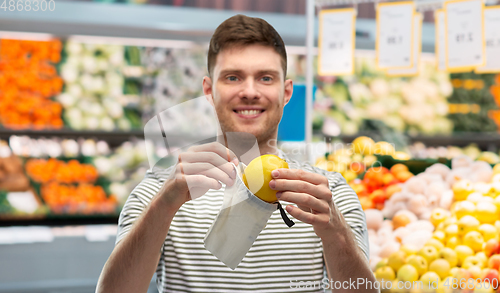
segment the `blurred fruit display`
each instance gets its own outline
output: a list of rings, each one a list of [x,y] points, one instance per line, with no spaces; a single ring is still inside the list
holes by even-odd
[[[472,162],[469,157],[463,156],[453,161],[454,166],[446,177],[453,176],[452,191],[445,191],[451,205],[435,207],[427,213],[428,217],[424,219],[418,217],[410,210],[411,206],[400,208],[392,217],[386,218],[383,211],[371,209],[365,211],[369,233],[370,251],[370,265],[377,279],[397,285],[400,281],[420,282],[426,292],[497,292],[499,285],[500,243],[500,200],[500,165],[496,165],[493,169],[489,169],[484,162]],[[464,168],[473,168],[467,172],[480,173],[480,177],[466,179],[462,176],[455,177],[452,172],[460,169],[465,173]],[[446,168],[442,166],[432,166],[425,176],[429,179],[431,174],[445,175]],[[439,191],[435,188],[431,188],[438,180],[434,183],[423,186],[425,195],[430,190]],[[413,178],[417,179],[420,175]]]
[[[335,143],[331,152],[316,160],[316,166],[329,171],[333,171],[341,173],[348,182],[354,179],[371,167],[381,166],[381,162],[379,162],[377,156],[390,156],[398,160],[407,160],[411,158],[408,154],[402,151],[396,151],[395,145],[385,141],[376,142],[372,139],[365,136],[360,136],[354,140],[351,144],[341,144]]]
[[[352,135],[364,131],[380,130],[380,122],[392,131],[407,133],[412,135],[419,134],[431,135],[448,134],[453,130],[453,124],[447,117],[449,108],[447,98],[451,94],[453,89],[450,82],[449,75],[435,70],[434,60],[423,60],[421,67],[421,72],[417,77],[403,78],[389,77],[376,69],[374,55],[358,54],[355,60],[355,75],[346,77],[315,77],[315,83],[318,87],[315,97],[314,110],[314,129],[320,131],[326,135],[335,136],[339,134]],[[289,63],[290,71],[288,75],[297,83],[304,81],[305,71],[305,58],[300,55],[291,55]]]
[[[67,162],[52,158],[50,159],[30,159],[26,161],[25,168],[28,175],[35,183],[41,184],[40,188],[40,194],[45,203],[49,206],[52,212],[56,214],[82,214],[103,213],[108,214],[116,212],[117,201],[114,195],[107,196],[102,186],[95,186],[94,184],[98,176],[97,170],[92,165],[86,164],[82,164],[76,160],[71,160]]]
[[[492,132],[497,131],[498,127],[495,121],[496,113],[500,112],[498,104],[500,100],[496,98],[498,95],[498,89],[500,85],[499,77],[492,74],[476,74],[472,73],[451,74],[451,80],[453,87],[453,94],[448,98],[450,111],[449,118],[453,121],[454,131],[471,132]]]
[[[126,131],[135,128],[141,128],[141,121],[136,111],[125,108],[129,103],[129,96],[124,95],[125,78],[123,72],[125,65],[125,47],[117,45],[101,45],[75,42],[71,40],[65,43],[64,51],[65,57],[60,66],[61,75],[65,83],[64,92],[57,96],[57,100],[64,106],[64,119],[71,129],[78,130],[100,130],[111,131],[117,129]]]
[[[143,178],[149,167],[145,140],[139,140],[124,143],[112,151],[106,142],[89,139],[35,139],[24,136],[11,136],[8,144],[4,141],[0,141],[0,220],[5,216],[11,216],[24,210],[24,215],[38,215],[43,213],[49,216],[82,216],[93,215],[116,216],[130,193]],[[158,149],[155,155],[162,158],[166,155],[165,150]],[[30,200],[26,194],[14,194],[14,191],[28,191],[32,194]],[[38,207],[33,209],[34,201]]]
[[[498,108],[499,106],[500,108],[500,73],[495,76],[494,82],[495,83],[490,86],[490,92]],[[497,126],[497,130],[500,129],[500,110],[496,109],[491,109],[493,110],[489,110],[488,114],[489,118],[493,120]]]
[[[0,141],[0,219],[7,217],[12,217],[30,215],[43,215],[46,211],[35,195],[32,189],[29,181],[23,169],[23,165],[22,161],[19,157],[12,153],[9,147],[5,141]]]
[[[98,176],[97,170],[92,165],[79,163],[77,160],[71,160],[67,163],[53,158],[47,160],[43,159],[31,159],[26,162],[25,167],[27,173],[36,183],[47,183],[53,181],[57,181],[63,183],[94,183]]]
[[[61,59],[61,41],[55,39],[48,41],[34,41],[22,40],[0,39],[0,122],[5,128],[20,129],[59,129],[64,125],[61,116],[62,106],[50,98],[60,93],[63,86],[63,81],[58,75],[55,66]]]
[[[361,205],[364,210],[375,208],[381,210],[384,208],[386,200],[390,199],[395,193],[402,191],[402,185],[399,183],[403,183],[414,176],[404,164],[395,164],[390,170],[384,167],[373,167],[367,170],[362,179],[356,179],[350,182],[349,184],[358,195]]]
[[[450,146],[444,147],[445,146],[435,147],[427,147],[422,143],[415,143],[408,147],[412,158],[421,159],[432,159],[445,158],[450,160],[458,156],[462,155],[466,155],[473,160],[485,161],[490,164],[496,164],[500,162],[499,154],[489,151],[481,151],[478,146],[473,143],[463,148],[458,147],[454,146]]]

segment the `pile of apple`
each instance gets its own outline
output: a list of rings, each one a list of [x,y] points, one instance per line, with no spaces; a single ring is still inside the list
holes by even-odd
[[[453,191],[461,186],[466,189],[470,189],[473,182],[479,189],[484,188],[485,184],[490,181],[494,173],[492,167],[488,163],[481,161],[474,162],[468,156],[462,155],[453,159],[451,169],[445,165],[437,163],[429,167],[423,172],[405,182],[402,186],[402,190],[393,194],[385,203],[383,214],[385,218],[394,219],[396,212],[402,210],[408,210],[420,219],[430,219],[431,211],[437,207],[449,210],[453,201]],[[470,182],[469,185],[460,182]]]
[[[422,281],[424,286],[439,279],[439,287],[436,292],[453,292],[451,286],[462,279],[466,280],[462,285],[477,288],[482,287],[481,291],[477,289],[463,292],[499,292],[500,242],[500,165],[494,167],[490,175],[486,176],[485,167],[475,165],[476,177],[469,175],[469,180],[459,178],[452,185],[453,202],[449,210],[439,207],[433,209],[428,220],[419,220],[415,213],[408,210],[398,210],[392,220],[384,220],[384,213],[374,209],[365,211],[369,231],[370,251],[370,264],[377,278],[386,281]],[[487,183],[479,179],[491,178]],[[473,168],[469,165],[455,168]],[[484,177],[478,178],[478,174]],[[471,178],[477,182],[471,182]]]
[[[353,180],[372,166],[378,166],[376,155],[389,155],[401,160],[406,160],[410,159],[409,155],[403,152],[396,151],[393,145],[387,142],[381,141],[376,143],[370,138],[365,136],[361,136],[357,138],[350,144],[337,148],[325,157],[321,157],[316,160],[316,166],[323,169],[340,173],[345,178],[348,183]]]
[[[390,170],[384,167],[374,167],[367,170],[362,179],[355,179],[349,183],[358,196],[363,209],[364,210],[375,208],[381,210],[384,208],[385,201],[391,198],[393,194],[403,191],[400,183],[406,182],[409,179],[414,176],[404,164],[397,164],[392,166]]]

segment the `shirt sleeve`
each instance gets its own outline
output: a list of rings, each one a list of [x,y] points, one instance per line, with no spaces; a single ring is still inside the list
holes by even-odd
[[[335,172],[331,172],[315,167],[311,167],[315,172],[324,175],[328,180],[334,203],[342,214],[347,223],[350,227],[353,233],[359,247],[364,253],[367,259],[369,260],[369,244],[367,227],[365,214],[362,208],[357,195],[351,187],[347,183],[343,176],[339,173]]]
[[[148,170],[144,178],[132,191],[124,205],[119,217],[118,226],[118,230],[115,245],[124,238],[131,229],[133,224],[137,220],[144,210],[149,204],[153,198],[159,191],[163,184],[152,171]]]

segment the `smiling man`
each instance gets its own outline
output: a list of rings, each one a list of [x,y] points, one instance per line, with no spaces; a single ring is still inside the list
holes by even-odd
[[[249,133],[257,139],[261,154],[276,154],[288,162],[290,169],[274,170],[270,187],[278,191],[277,195],[296,225],[290,228],[285,225],[278,210],[272,214],[266,226],[236,269],[231,270],[204,248],[203,239],[221,207],[225,188],[234,184],[236,174],[232,163],[238,165],[238,158],[233,151],[225,147],[223,138],[218,142],[194,146],[179,155],[177,164],[161,172],[148,171],[145,178],[131,193],[120,216],[117,243],[101,274],[97,288],[97,292],[146,292],[152,276],[156,270],[159,292],[321,292],[333,284],[340,286],[334,292],[378,292],[363,285],[375,281],[368,265],[368,241],[365,217],[356,195],[340,174],[325,171],[290,159],[273,146],[284,107],[292,96],[292,81],[286,79],[286,53],[284,43],[275,29],[262,19],[237,15],[223,22],[216,30],[211,40],[208,55],[208,76],[203,79],[204,94],[215,109],[223,133],[232,132]],[[330,279],[324,278],[325,268]]]

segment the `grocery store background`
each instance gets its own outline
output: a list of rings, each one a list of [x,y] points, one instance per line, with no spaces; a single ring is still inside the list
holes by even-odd
[[[80,1],[44,0],[45,11],[26,11],[26,1],[0,1],[0,38],[0,292],[94,292],[98,276],[114,245],[118,215],[129,193],[143,177],[149,167],[143,128],[147,121],[165,109],[202,95],[201,81],[206,72],[207,44],[218,23],[238,13],[264,18],[276,28],[286,43],[288,54],[288,76],[295,84],[293,102],[285,108],[287,115],[280,126],[279,145],[294,158],[312,161],[318,167],[341,173],[356,191],[369,220],[372,269],[390,266],[395,279],[399,268],[382,263],[409,242],[423,247],[431,237],[451,249],[460,244],[471,247],[474,254],[484,253],[482,243],[498,238],[500,227],[500,176],[499,153],[500,139],[500,74],[494,72],[480,74],[471,69],[450,73],[437,68],[435,52],[436,44],[435,10],[443,7],[442,1],[415,1],[417,10],[424,15],[418,75],[394,78],[376,66],[376,11],[373,1],[252,0],[174,0]],[[323,8],[356,8],[354,74],[338,76],[319,75],[317,65],[318,15]],[[446,228],[435,212],[436,208],[448,218],[472,215],[481,226],[475,241],[438,234]],[[315,4],[312,34],[308,33],[307,3]],[[169,153],[160,146],[154,146],[156,157]],[[378,161],[387,169],[367,169]],[[486,1],[487,6],[500,5],[500,1]],[[306,47],[307,36],[315,49]],[[156,292],[153,278],[149,292]],[[480,269],[488,268],[486,260]],[[306,111],[309,100],[313,107]],[[314,103],[307,93],[313,93]],[[475,268],[471,275],[479,276]]]

